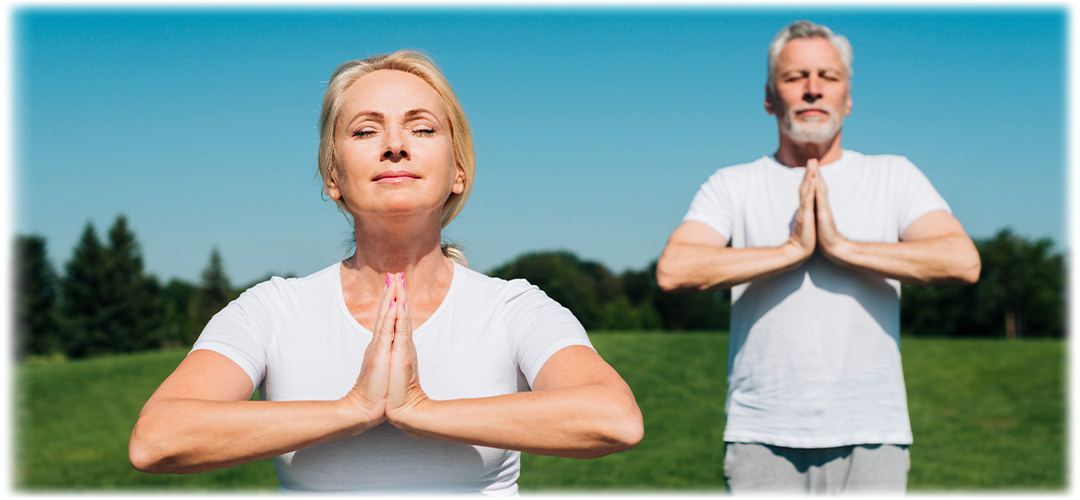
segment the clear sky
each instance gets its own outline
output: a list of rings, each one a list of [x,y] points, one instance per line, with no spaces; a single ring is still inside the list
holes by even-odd
[[[793,20],[810,19],[848,37],[854,46],[853,111],[844,126],[844,147],[862,152],[906,155],[928,175],[973,238],[988,237],[1007,226],[1025,237],[1055,239],[1060,250],[1066,246],[1068,10],[1059,7],[861,8],[694,6],[683,7],[503,8],[481,7],[266,9],[19,8],[12,10],[13,175],[14,232],[46,236],[52,261],[60,273],[87,221],[103,236],[118,214],[125,214],[140,243],[147,269],[164,280],[176,277],[196,282],[214,246],[219,248],[233,283],[244,284],[270,273],[310,274],[345,256],[348,226],[330,201],[323,200],[315,173],[318,113],[326,82],[337,63],[406,47],[424,50],[440,64],[461,100],[472,124],[478,161],[476,185],[466,208],[443,236],[464,245],[472,267],[485,272],[527,251],[565,249],[617,271],[645,268],[660,252],[700,184],[716,169],[773,153],[777,144],[775,120],[762,109],[766,47],[778,30]]]

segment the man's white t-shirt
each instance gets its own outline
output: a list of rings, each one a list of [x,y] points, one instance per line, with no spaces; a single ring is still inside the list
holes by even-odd
[[[820,448],[873,443],[910,444],[912,440],[900,354],[899,282],[838,265],[817,253],[795,270],[733,287],[724,440],[799,448]],[[840,159],[820,168],[837,229],[844,237],[855,241],[895,243],[910,223],[933,210],[951,210],[927,179],[906,157],[887,155],[870,156],[844,150]],[[798,189],[806,169],[787,167],[767,156],[753,162],[720,169],[699,189],[684,220],[703,222],[723,236],[735,248],[780,246],[788,240],[799,203]]]
[[[213,317],[192,349],[210,349],[226,356],[245,370],[264,401],[337,400],[354,387],[371,334],[349,313],[342,294],[340,262],[304,278],[284,279],[277,277],[254,286]],[[446,296],[435,312],[414,331],[421,385],[429,397],[436,400],[485,397],[528,391],[545,361],[558,350],[574,344],[592,347],[582,326],[570,312],[525,280],[506,281],[488,277],[455,263],[453,280]],[[331,441],[274,458],[281,490],[330,491],[481,493],[503,496],[516,494],[520,452],[409,437],[388,422],[357,436]]]

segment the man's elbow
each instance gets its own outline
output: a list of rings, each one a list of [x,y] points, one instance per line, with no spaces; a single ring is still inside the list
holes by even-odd
[[[963,285],[974,285],[978,280],[981,273],[981,260],[976,252],[974,257],[967,260],[964,265],[962,271],[957,276],[959,283]]]
[[[665,267],[661,266],[658,262],[656,273],[656,278],[659,288],[664,292],[671,292],[677,290],[677,283]]]
[[[675,263],[672,262],[672,258],[664,254],[658,259],[656,269],[656,278],[658,286],[663,292],[673,292],[680,291],[686,288],[685,280],[678,274]]]

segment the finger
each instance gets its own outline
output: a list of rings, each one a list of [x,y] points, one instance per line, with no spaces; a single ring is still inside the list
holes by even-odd
[[[395,289],[395,291],[401,302],[401,314],[404,318],[405,322],[405,327],[411,335],[412,324],[411,326],[411,310],[407,298],[407,290],[404,272],[400,273],[400,274],[400,286]]]
[[[385,317],[389,311],[389,304],[393,301],[394,297],[392,285],[392,278],[390,273],[386,273],[385,278],[385,284],[380,299],[376,315],[376,321],[373,333],[377,335],[382,329]]]

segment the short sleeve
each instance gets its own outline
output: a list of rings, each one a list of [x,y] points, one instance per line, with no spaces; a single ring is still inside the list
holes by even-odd
[[[548,296],[537,287],[519,278],[508,283],[513,289],[505,301],[507,338],[510,353],[531,388],[535,378],[548,359],[562,348],[575,345],[592,346],[582,325],[570,311]]]
[[[909,225],[927,213],[937,210],[944,210],[951,214],[951,209],[944,199],[933,186],[927,177],[915,165],[905,158],[902,158],[903,195],[901,201],[898,224],[899,232],[902,235]]]
[[[193,346],[192,352],[202,349],[214,351],[225,356],[242,368],[250,378],[255,389],[259,386],[266,373],[266,355],[264,338],[269,335],[272,328],[272,320],[258,297],[261,291],[258,286],[245,292],[212,317]]]
[[[712,175],[699,189],[692,201],[689,209],[682,222],[693,221],[701,222],[709,226],[727,240],[731,240],[733,229],[734,214],[733,203],[724,180],[723,170]]]

